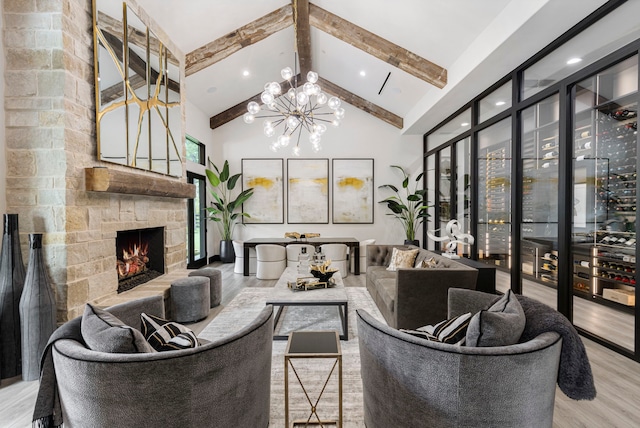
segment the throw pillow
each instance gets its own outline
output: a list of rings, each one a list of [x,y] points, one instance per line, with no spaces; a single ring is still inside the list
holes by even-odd
[[[142,329],[142,333],[151,346],[157,351],[164,351],[194,348],[198,346],[198,340],[194,332],[181,324],[143,313],[141,315]]]
[[[466,346],[486,347],[495,346],[505,346],[517,343],[524,330],[526,319],[524,312],[521,305],[513,292],[509,290],[504,295],[489,308],[481,311],[473,316],[470,322],[466,335]]]
[[[407,250],[400,250],[394,247],[393,250],[391,260],[387,270],[391,271],[395,271],[399,268],[413,268],[415,259],[418,254],[419,249]]]
[[[81,321],[81,334],[87,346],[92,350],[100,352],[117,353],[132,353],[155,352],[145,339],[141,332],[134,328],[126,325],[120,320],[109,312],[87,303]]]
[[[438,267],[438,263],[434,257],[430,257],[432,258],[425,259],[418,263],[417,262],[415,268],[434,268]]]
[[[469,312],[433,325],[421,327],[416,330],[401,329],[400,331],[432,341],[436,341],[449,344],[462,345],[464,344],[468,326],[473,314]]]

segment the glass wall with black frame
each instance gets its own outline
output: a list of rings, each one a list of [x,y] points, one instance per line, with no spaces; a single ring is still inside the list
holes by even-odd
[[[640,37],[640,30],[637,19],[640,8],[637,2],[627,2],[599,20],[575,37],[569,40],[525,70],[522,89],[522,100],[542,91],[583,68],[594,63],[608,54],[626,45]]]
[[[439,151],[439,175],[438,198],[438,214],[439,220],[438,224],[439,232],[439,236],[445,235],[446,225],[452,218],[452,211],[451,202],[452,198],[451,191],[452,173],[451,169],[452,165],[451,158],[451,146],[448,146]],[[444,244],[440,244],[440,249],[443,249]]]
[[[429,215],[424,230],[433,230],[437,228],[437,221],[435,201],[436,201],[436,173],[435,169],[436,165],[436,154],[434,153],[426,157],[425,166],[425,173],[427,185],[426,187],[427,191],[427,204],[429,205],[428,212]],[[436,249],[434,241],[430,239],[426,238],[426,232],[423,234],[426,244],[425,248],[432,251]]]
[[[522,294],[535,298],[553,307],[557,307],[558,231],[558,202],[557,195],[559,180],[558,158],[559,154],[559,95],[556,94],[524,110],[521,115],[521,136],[522,208],[521,241],[520,245]],[[535,283],[543,283],[546,287],[539,286]]]
[[[511,118],[509,117],[479,132],[477,137],[478,151],[478,209],[476,246],[479,260],[505,270],[509,270],[511,262],[511,136]]]
[[[187,181],[195,185],[196,189],[195,197],[188,200],[188,212],[187,243],[188,247],[187,256],[187,268],[198,268],[204,266],[207,262],[206,235],[206,186],[205,177],[188,171],[187,174]]]
[[[187,160],[198,164],[205,165],[205,146],[200,142],[192,137],[187,135],[185,143],[186,145],[186,156]]]
[[[635,55],[578,83],[575,88],[574,115],[573,162],[574,215],[572,224],[573,288],[573,322],[577,326],[633,352],[635,345],[635,325],[634,312],[636,292],[636,226],[637,154],[638,140],[637,129],[638,107],[638,56]]]
[[[452,140],[457,136],[462,134],[471,128],[471,109],[467,109],[430,134],[427,138],[427,152],[432,150],[447,142]]]
[[[479,124],[502,112],[508,109],[512,106],[512,83],[509,79],[509,81],[491,93],[480,100],[478,108],[479,110]]]
[[[455,168],[455,183],[456,203],[455,216],[462,231],[467,234],[471,234],[470,212],[471,208],[471,187],[472,183],[471,170],[471,138],[468,137],[455,143],[455,155],[456,159]],[[470,258],[470,246],[458,244],[458,255]]]

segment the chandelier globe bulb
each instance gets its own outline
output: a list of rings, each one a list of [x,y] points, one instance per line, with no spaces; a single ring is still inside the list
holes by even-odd
[[[247,109],[249,113],[254,115],[258,113],[260,110],[260,106],[257,102],[253,101],[252,101],[248,104]]]
[[[243,119],[245,123],[250,124],[254,122],[255,120],[255,116],[248,112],[247,112],[243,115]]]
[[[326,94],[322,92],[321,92],[317,94],[317,96],[316,100],[319,105],[323,105],[326,104],[328,99]]]
[[[334,110],[340,107],[341,102],[340,101],[337,97],[333,96],[334,97],[329,98],[328,103],[327,102],[328,107]]]
[[[293,72],[291,68],[290,67],[286,67],[281,70],[281,74],[282,78],[286,80],[290,80],[293,76]]]
[[[317,73],[313,71],[309,71],[307,74],[307,81],[313,84],[317,82],[319,77]]]

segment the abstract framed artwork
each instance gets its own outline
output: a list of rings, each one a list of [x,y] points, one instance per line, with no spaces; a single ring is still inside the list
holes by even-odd
[[[284,182],[283,159],[242,159],[242,189],[254,188],[253,196],[246,201],[243,205],[243,211],[249,214],[251,217],[243,217],[242,221],[246,224],[277,224],[284,223]]]
[[[288,223],[293,224],[321,223],[329,224],[329,159],[287,159],[287,186],[288,192],[287,215]]]
[[[332,159],[332,215],[333,223],[369,224],[374,222],[374,158],[348,159]]]

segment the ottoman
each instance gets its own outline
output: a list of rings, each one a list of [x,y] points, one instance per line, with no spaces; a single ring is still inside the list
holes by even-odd
[[[210,291],[210,307],[212,308],[217,306],[221,303],[222,291],[222,274],[219,269],[211,268],[202,268],[197,270],[196,270],[189,273],[189,277],[206,277],[209,279]]]
[[[198,321],[207,317],[209,313],[210,289],[208,278],[201,277],[193,277],[181,278],[172,282],[170,290],[171,311],[172,319],[177,322],[181,323]]]

